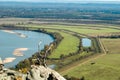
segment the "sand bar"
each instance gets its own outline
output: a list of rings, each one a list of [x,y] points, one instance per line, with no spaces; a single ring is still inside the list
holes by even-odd
[[[28,48],[18,48],[13,51],[13,55],[18,56],[24,56],[23,53],[23,52],[28,50]]]
[[[8,33],[15,34],[22,38],[26,38],[27,36],[27,35],[17,32],[15,32],[11,30],[1,30]]]
[[[11,30],[1,30],[8,33],[15,34],[15,32]]]
[[[5,58],[3,61],[3,63],[8,63],[12,62],[17,58],[11,57],[7,57],[9,58]]]

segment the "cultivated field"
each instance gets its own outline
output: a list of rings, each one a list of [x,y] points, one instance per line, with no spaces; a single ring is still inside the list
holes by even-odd
[[[102,42],[106,50],[108,50],[108,53],[113,53],[111,54],[99,54],[93,57],[91,57],[87,59],[82,61],[78,61],[76,65],[76,62],[74,65],[74,63],[71,65],[67,65],[70,67],[62,67],[64,68],[60,70],[62,71],[57,70],[63,75],[66,75],[79,78],[84,76],[85,78],[85,80],[119,80],[120,78],[120,67],[119,69],[120,63],[119,65],[120,59],[120,53],[119,55],[120,51],[119,49],[120,47],[120,39],[101,39]],[[33,25],[36,27],[40,27],[43,28],[43,26],[44,26],[44,28],[56,29],[73,31],[74,32],[90,35],[90,34],[94,35],[92,34],[99,35],[105,33],[107,33],[120,32],[119,28],[117,25],[116,27],[112,26],[104,27],[104,25],[91,25],[93,26],[85,25],[76,26],[60,25],[45,25],[47,26],[42,25],[42,26],[37,26]],[[78,57],[78,55],[75,55],[77,56],[67,58],[67,60],[64,60],[63,63],[65,64],[71,61],[71,59],[74,59]],[[60,42],[61,48],[62,46],[61,51],[63,47],[63,51],[64,49],[64,45],[66,44],[62,44],[62,41],[61,44]],[[56,48],[55,52],[59,51]],[[96,64],[91,64],[93,62]],[[58,54],[57,52],[56,56]],[[83,53],[86,54],[88,53]],[[54,56],[53,54],[52,56]]]
[[[82,65],[80,64],[82,63],[80,63],[73,68],[66,70],[60,74],[65,75],[76,77],[79,78],[83,76],[85,77],[85,80],[119,80],[120,78],[120,74],[119,76],[120,72],[120,68],[119,65],[120,67],[119,61],[120,63],[120,54],[109,54],[105,55],[101,57],[97,58],[99,59],[94,59]],[[95,64],[91,65],[91,62],[95,62]]]
[[[79,44],[80,40],[76,37],[72,35],[66,33],[56,30],[47,30],[50,32],[59,32],[64,38],[61,42],[57,48],[57,49],[54,50],[52,54],[53,55],[48,56],[51,58],[59,58],[61,54],[68,55],[70,53],[72,53],[78,50],[78,47],[76,47],[80,45]]]
[[[104,42],[105,47],[108,51],[108,53],[110,53],[114,54],[112,53],[116,54],[120,54],[120,39],[119,38],[117,39],[102,39],[103,44]]]
[[[120,28],[116,26],[115,27],[114,29],[114,25],[112,28],[110,25],[106,25],[108,26],[104,25],[90,25],[92,24],[84,25],[79,25],[75,26],[69,25],[51,25],[47,24],[49,25],[26,25],[26,27],[34,27],[45,28],[56,29],[60,29],[64,30],[62,29],[73,31],[78,33],[87,34],[98,34],[105,33],[116,32],[120,32],[119,28],[120,30]],[[103,26],[107,26],[105,27]]]

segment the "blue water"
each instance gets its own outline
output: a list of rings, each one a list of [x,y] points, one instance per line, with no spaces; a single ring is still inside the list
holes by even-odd
[[[0,31],[0,56],[3,60],[4,59],[8,57],[13,57],[17,59],[13,61],[13,62],[5,64],[6,67],[13,67],[20,61],[24,59],[33,56],[31,55],[38,51],[38,44],[41,39],[42,44],[41,42],[40,49],[43,49],[45,45],[49,45],[50,43],[54,41],[54,40],[50,35],[43,33],[41,33],[30,31],[14,30],[14,32],[20,33],[25,35],[28,37],[24,38],[20,37],[19,35],[6,32],[5,32],[1,30]],[[13,55],[13,51],[17,48],[28,48],[28,50],[23,52],[24,56],[20,57],[22,56],[17,56]]]
[[[82,46],[85,47],[90,47],[91,45],[91,40],[87,38],[82,38]]]

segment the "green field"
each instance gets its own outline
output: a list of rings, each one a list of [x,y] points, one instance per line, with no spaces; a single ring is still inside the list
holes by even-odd
[[[39,72],[37,67],[42,68],[41,65],[45,67],[46,68],[51,67],[58,72],[68,80],[120,80],[120,8],[120,1],[118,0],[105,0],[107,1],[101,0],[102,1],[95,0],[84,0],[85,4],[83,4],[84,2],[80,3],[78,3],[82,1],[78,0],[76,5],[76,1],[68,0],[60,0],[64,3],[60,3],[56,1],[48,1],[46,0],[45,3],[39,3],[27,2],[29,3],[23,1],[18,4],[18,2],[8,2],[3,0],[0,4],[0,29],[3,30],[24,30],[40,32],[49,35],[55,40],[49,44],[44,46],[44,49],[40,50],[39,51],[40,44],[38,44],[38,50],[33,53],[30,57],[21,61],[16,65],[14,69],[28,73],[30,73],[31,77],[31,79],[35,79],[35,77],[42,78],[46,77],[46,73],[44,77],[41,72],[39,76],[34,74],[34,71]],[[58,76],[53,74],[55,72],[53,71],[49,75],[47,79],[49,79],[53,77],[57,79]],[[84,46],[84,43],[83,38],[88,38],[89,40],[86,39],[85,42],[87,44],[91,43],[91,46]],[[10,78],[17,78],[16,76],[12,76],[12,73],[8,72],[5,71],[6,75],[11,75],[12,77]],[[4,68],[0,67],[1,68],[0,72],[0,76],[4,72]],[[21,38],[22,33],[17,33]],[[27,71],[32,68],[33,70],[30,72]],[[28,77],[30,77],[29,74],[24,74]],[[17,76],[22,78],[22,74],[21,76]],[[87,3],[85,2],[90,2],[91,3]],[[11,68],[13,68],[12,65]],[[16,57],[18,56],[13,56]]]
[[[88,53],[84,52],[80,54],[75,55],[70,57],[68,57],[60,63],[65,65],[67,64],[70,63],[68,66],[63,66],[63,68],[59,70],[58,70],[62,75],[66,75],[74,77],[79,78],[83,76],[85,77],[85,80],[120,80],[120,60],[120,43],[120,39],[113,39],[107,38],[109,39],[103,38],[101,40],[105,48],[108,52],[108,54],[97,54],[93,56],[95,57],[90,57],[83,59],[79,61],[80,60],[75,60],[82,56],[91,55],[91,53]],[[111,25],[91,25],[93,24],[83,25],[83,24],[75,26],[67,25],[37,25],[33,24],[27,25],[23,25],[27,27],[40,28],[44,28],[51,32],[59,32],[64,38],[59,45],[50,56],[50,58],[59,58],[61,54],[67,55],[72,52],[74,52],[78,49],[77,47],[79,43],[79,39],[68,32],[64,32],[66,30],[74,32],[78,32],[75,34],[82,34],[93,35],[104,34],[109,33],[120,32],[119,27],[117,26]],[[96,64],[91,65],[91,62],[93,62]],[[58,63],[61,61],[55,61],[54,62]],[[71,63],[72,61],[77,61],[75,62]],[[64,31],[60,31],[60,30],[64,30]]]
[[[80,64],[86,62],[84,61],[82,62],[77,65],[74,66],[74,67],[67,70],[67,69],[61,73],[63,74],[61,75],[66,75],[75,77],[79,78],[83,76],[85,77],[85,80],[120,80],[120,66],[119,68],[120,64],[120,53],[119,55],[120,51],[120,39],[102,39],[102,41],[104,44],[105,48],[107,48],[109,52],[108,53],[108,54],[100,56],[97,57],[92,59],[90,58],[91,60],[82,65]],[[93,62],[96,64],[91,65],[91,62]]]
[[[80,45],[79,44],[80,40],[76,37],[72,35],[59,31],[55,30],[47,30],[50,32],[59,32],[64,38],[63,39],[58,46],[57,49],[55,49],[51,55],[48,57],[53,58],[59,58],[61,54],[68,55],[70,53],[72,53],[78,50],[78,47],[76,47]]]
[[[92,60],[86,63],[81,66],[81,63],[83,63],[87,61],[88,60],[84,61],[80,61],[80,63],[78,60],[77,65],[72,64],[74,65],[68,67],[68,71],[65,67],[65,71],[64,72],[64,67],[62,73],[60,74],[65,75],[67,75],[71,77],[71,76],[79,78],[83,76],[85,77],[85,80],[120,80],[120,67],[119,69],[120,63],[119,65],[120,59],[120,54],[117,53],[120,53],[120,39],[101,39],[105,47],[109,52],[110,53],[115,53],[113,54],[109,54],[102,56],[99,57],[99,54],[97,59],[88,58],[89,61],[89,59]],[[58,26],[59,25],[55,26],[53,26],[49,25],[51,26],[47,26],[44,28],[57,29],[63,29],[72,31],[84,34],[88,34],[90,33],[95,34],[99,34],[115,32],[120,32],[119,29],[114,29],[114,27],[106,28],[102,27],[98,29],[96,28],[98,27],[93,28],[86,26],[87,27],[79,26],[60,26],[62,25]],[[66,64],[67,63],[71,61],[71,60],[76,58],[76,59],[80,56],[78,55],[75,56],[67,58],[67,60],[64,60],[62,63]],[[91,62],[95,62],[95,64],[93,65],[91,65]],[[60,70],[59,72],[61,72]]]
[[[103,44],[104,43],[106,49],[107,47],[107,49],[109,53],[113,53],[120,54],[120,39],[102,39]]]
[[[119,65],[120,67],[119,61],[120,63],[120,54],[109,54],[104,56],[103,56],[99,58],[96,60],[94,60],[95,64],[93,65],[91,65],[91,61],[81,66],[79,63],[76,67],[75,67],[69,70],[67,70],[63,73],[61,74],[66,75],[73,76],[79,78],[83,76],[85,77],[85,80],[119,80],[120,78],[120,69]]]
[[[63,29],[73,31],[78,33],[87,34],[95,34],[93,33],[98,34],[105,33],[116,32],[120,32],[119,27],[114,28],[108,27],[110,26],[103,27],[100,25],[101,26],[97,25],[91,25],[87,24],[89,25],[83,25],[73,26],[69,25],[71,26],[65,25],[26,25],[26,27],[38,27],[36,28],[40,27],[38,28],[44,28],[57,29]],[[103,24],[103,26],[104,26],[104,25]]]

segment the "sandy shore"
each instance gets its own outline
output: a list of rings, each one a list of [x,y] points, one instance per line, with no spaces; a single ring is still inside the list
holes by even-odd
[[[1,30],[8,33],[15,34],[15,32],[11,30]]]
[[[11,30],[1,30],[8,33],[15,34],[22,38],[26,38],[28,36],[26,35],[21,33],[15,32]]]
[[[13,55],[18,56],[24,56],[23,53],[23,52],[28,50],[28,48],[18,48],[14,50]]]
[[[6,57],[3,61],[3,63],[8,63],[12,62],[17,58],[9,57],[7,59]]]

